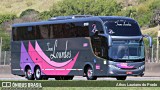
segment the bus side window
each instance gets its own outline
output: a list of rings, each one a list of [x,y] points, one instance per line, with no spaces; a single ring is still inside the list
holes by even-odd
[[[49,33],[50,37],[49,35],[50,39],[59,38],[64,38],[64,32],[63,34],[64,30],[64,27],[63,29],[64,25],[65,24],[53,24],[49,26],[49,30],[50,28]]]
[[[63,24],[59,24],[57,25],[56,38],[63,38]]]
[[[27,38],[27,34],[26,31],[27,33],[26,27],[18,27],[17,30],[17,34],[18,38],[17,36],[17,41],[23,40],[27,40],[26,36]]]
[[[89,37],[89,27],[88,26],[84,26],[84,23],[86,22],[78,22],[74,23],[75,25],[75,35],[76,33],[75,37]]]
[[[66,25],[65,23],[63,29],[64,27],[63,31],[64,30],[63,32],[64,38],[70,38],[70,35],[71,31],[70,33],[71,29],[70,31],[71,27],[70,24],[66,23]]]
[[[25,37],[25,40],[34,40],[35,38],[35,30],[33,26],[31,26],[27,28],[27,32],[25,33],[27,33],[27,37]],[[25,35],[24,34],[24,36],[25,36]]]
[[[53,25],[51,25],[49,26],[50,30],[50,39],[54,39],[55,37],[55,30],[54,32],[55,29]]]
[[[17,33],[17,28],[15,27],[13,28],[12,29],[12,39],[13,41],[17,41],[18,40],[17,36],[18,38]]]
[[[37,28],[36,33],[36,38],[39,39],[49,39],[49,26],[47,25],[40,25],[35,28]]]
[[[106,38],[98,35],[95,35],[91,37],[92,47],[94,54],[99,57],[106,58],[107,58],[107,51],[108,53],[107,49],[107,45]]]
[[[49,35],[50,35],[50,39],[59,38],[66,38],[81,37],[89,37],[89,27],[88,26],[84,26],[83,23],[85,22],[76,22],[74,23],[69,23],[55,24],[49,25],[50,32]]]

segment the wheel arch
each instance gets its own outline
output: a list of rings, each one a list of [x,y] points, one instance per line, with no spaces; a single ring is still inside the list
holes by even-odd
[[[33,71],[34,74],[34,65],[31,63],[26,63],[24,66],[24,73],[28,67]]]
[[[90,67],[93,69],[93,73],[94,72],[94,68],[92,64],[90,62],[86,62],[84,66],[83,73],[86,73],[87,68]]]
[[[35,71],[38,66],[41,70],[41,68],[38,64],[34,66],[34,73]]]
[[[25,72],[28,68],[32,68],[29,66],[31,65],[26,65],[24,69]],[[31,69],[31,70],[32,70],[33,69]]]

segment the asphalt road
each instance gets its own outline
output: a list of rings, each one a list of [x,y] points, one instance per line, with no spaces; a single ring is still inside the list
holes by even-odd
[[[145,81],[148,80],[146,81],[150,80],[152,81],[153,80],[160,80],[160,77],[133,77],[129,76],[129,78],[128,76],[126,80],[130,80],[141,81]],[[0,80],[28,80],[24,77],[23,77],[12,75],[0,75]],[[86,77],[76,76],[72,79],[75,80],[87,80]],[[114,78],[108,78],[110,77],[106,78],[102,77],[104,78],[97,78],[97,80],[117,80]],[[56,80],[53,78],[49,78],[49,80]]]

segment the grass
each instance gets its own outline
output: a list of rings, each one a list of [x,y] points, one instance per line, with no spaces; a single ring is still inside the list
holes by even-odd
[[[54,3],[60,0],[0,0],[1,4],[0,2],[0,9],[1,7],[0,14],[11,13],[13,13],[17,15],[20,15],[21,12],[27,9],[34,9],[40,12],[49,10],[50,8],[53,4]]]
[[[42,89],[44,90],[159,90],[159,87],[46,87],[44,88]],[[8,89],[3,89],[6,90]],[[1,90],[1,86],[0,89]]]
[[[149,87],[151,88],[147,87],[48,87],[43,89],[44,90],[54,90],[52,89],[57,90],[159,90],[159,87]]]
[[[143,34],[147,34],[153,37],[157,37],[158,33],[159,26],[158,28],[158,26],[156,27],[150,28],[142,30],[142,31]]]
[[[46,80],[42,81],[9,81],[3,80],[5,81],[0,81],[0,84],[2,84],[2,82],[11,82],[11,83],[13,90],[15,88],[17,88],[16,84],[17,86],[18,83],[41,83],[43,88],[42,90],[159,90],[160,82],[158,81],[149,81],[151,80],[147,81],[82,81],[84,80],[76,81],[72,80],[74,81],[44,81]],[[146,84],[148,83],[153,84],[153,83],[157,84],[158,87],[128,87],[130,86],[124,87],[118,87],[116,83],[129,84],[127,83],[134,84]],[[95,82],[97,86],[100,86],[98,87],[87,87],[88,86],[93,85],[95,86]],[[31,88],[33,87],[27,88],[29,86],[24,87],[30,90],[32,90]],[[78,87],[72,87],[72,85],[75,86],[73,85],[77,86],[78,84]],[[3,88],[3,90],[8,90],[4,88]],[[104,87],[100,87],[101,85]],[[105,88],[104,86],[105,84],[106,86]],[[15,86],[15,87],[13,88],[13,87],[14,85]],[[110,84],[115,84],[113,85]],[[70,87],[67,86],[69,85]],[[25,84],[27,85],[29,84]],[[80,85],[81,83],[82,85]],[[84,85],[82,84],[86,84]],[[1,90],[1,86],[0,89]],[[63,85],[60,85],[61,84]],[[56,87],[57,86],[59,87]],[[68,87],[65,87],[66,86]],[[86,85],[87,84],[87,86]]]

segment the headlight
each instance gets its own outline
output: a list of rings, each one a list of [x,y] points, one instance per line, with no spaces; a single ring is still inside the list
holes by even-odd
[[[142,69],[146,66],[144,65],[143,65],[138,68],[138,69]]]
[[[117,67],[113,65],[108,65],[110,68],[114,68],[119,70],[120,68]]]

